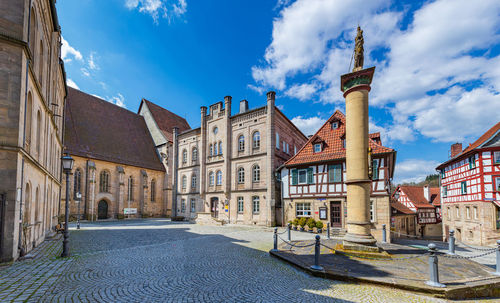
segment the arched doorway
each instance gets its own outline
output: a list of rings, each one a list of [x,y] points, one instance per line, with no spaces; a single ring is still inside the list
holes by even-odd
[[[218,206],[219,208],[218,202],[218,198],[216,197],[214,197],[210,199],[210,208],[212,216],[213,217],[217,218],[218,216]]]
[[[108,217],[108,203],[104,200],[100,200],[98,204],[98,219],[107,219]]]

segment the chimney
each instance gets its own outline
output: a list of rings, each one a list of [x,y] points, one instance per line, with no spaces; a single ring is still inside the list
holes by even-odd
[[[228,117],[232,116],[231,115],[231,103],[232,97],[230,96],[225,96],[224,98],[225,108],[225,112]]]
[[[462,144],[460,143],[456,143],[451,145],[450,157],[453,158],[457,155],[461,153],[462,151]]]
[[[430,189],[428,184],[427,184],[423,186],[423,190],[424,196],[428,203],[429,201],[430,203]]]
[[[240,103],[239,109],[239,113],[243,113],[247,111],[248,111],[248,101],[246,100],[241,100]]]

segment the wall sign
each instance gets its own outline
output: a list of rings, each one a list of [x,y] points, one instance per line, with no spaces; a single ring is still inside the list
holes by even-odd
[[[319,219],[322,220],[327,220],[327,208],[325,207],[320,207],[319,210]]]

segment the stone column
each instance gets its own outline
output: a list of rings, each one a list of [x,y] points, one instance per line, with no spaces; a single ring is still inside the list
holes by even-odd
[[[368,105],[368,94],[375,67],[373,67],[341,76],[341,89],[346,100],[346,161],[347,209],[347,232],[344,238],[344,247],[349,249],[363,250],[363,246],[373,246],[377,241],[371,236],[370,227],[369,205],[371,181],[369,177],[368,148],[368,126],[369,122]]]
[[[205,201],[205,194],[206,174],[205,163],[207,150],[206,143],[206,123],[207,107],[203,106],[201,108],[200,131],[200,135],[199,158],[199,165],[200,171],[199,169],[200,189],[200,198],[203,204],[203,213],[209,211],[209,206]]]
[[[172,199],[172,217],[176,217],[177,215],[177,193],[178,187],[177,189],[178,171],[178,128],[174,126],[173,131],[173,137],[172,164]]]
[[[119,214],[123,214],[124,204],[124,169],[121,165],[116,167],[118,174],[118,184],[116,201],[116,205],[115,212],[117,218]]]
[[[148,194],[148,180],[147,182],[148,177],[147,173],[145,170],[141,170],[141,175],[139,187],[140,193],[139,192],[140,211],[142,216],[144,214],[145,206],[147,200]]]
[[[267,187],[266,195],[265,199],[266,203],[266,208],[261,208],[261,211],[266,212],[266,225],[270,226],[274,225],[275,217],[275,194],[276,190],[275,185],[275,167],[274,169],[276,147],[275,114],[275,97],[276,93],[270,90],[267,94],[267,105],[266,126],[267,128],[266,133],[266,173],[265,175]]]

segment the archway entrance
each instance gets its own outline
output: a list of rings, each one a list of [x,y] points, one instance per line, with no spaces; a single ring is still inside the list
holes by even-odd
[[[100,200],[98,204],[98,219],[107,219],[108,217],[108,203],[104,200]]]
[[[216,197],[212,197],[210,201],[210,208],[212,216],[213,217],[217,218],[218,216],[218,198]]]

